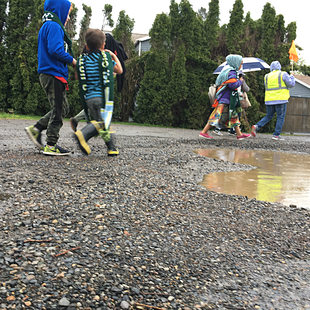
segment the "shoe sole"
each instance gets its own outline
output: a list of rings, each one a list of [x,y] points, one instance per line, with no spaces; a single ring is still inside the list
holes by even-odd
[[[209,139],[213,139],[213,137],[207,137],[200,135],[199,136],[200,138]]]
[[[39,143],[38,142],[33,136],[29,128],[30,127],[27,127],[24,129],[27,135],[30,139],[35,145],[39,150],[42,150],[43,147],[44,146]]]
[[[61,153],[51,152],[47,152],[43,151],[42,154],[49,156],[68,156],[71,154],[69,153]]]
[[[113,157],[118,156],[119,155],[119,151],[108,151],[108,156]]]
[[[236,139],[238,140],[242,140],[251,138],[251,136],[246,137],[238,138]]]
[[[89,146],[85,140],[83,135],[81,131],[79,130],[75,132],[73,136],[76,141],[77,142],[80,149],[85,155],[89,155],[91,152],[91,150]]]

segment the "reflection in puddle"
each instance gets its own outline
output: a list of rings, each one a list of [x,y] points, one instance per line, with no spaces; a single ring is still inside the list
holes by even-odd
[[[203,180],[200,184],[204,186],[209,190],[226,194],[247,196],[259,200],[271,202],[279,202],[285,205],[296,205],[296,206],[310,209],[310,155],[305,155],[266,151],[248,150],[209,149],[201,149],[196,151],[200,155],[216,159],[255,166],[257,169],[246,171],[242,171],[222,172],[205,175]]]

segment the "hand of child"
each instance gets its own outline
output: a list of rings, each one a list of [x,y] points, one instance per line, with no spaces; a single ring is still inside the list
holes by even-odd
[[[77,61],[75,60],[77,59],[73,58],[72,65],[75,66],[76,66]]]
[[[114,69],[114,73],[118,74],[122,74],[123,73],[123,69],[121,64],[117,56],[111,51],[107,49],[104,50],[107,52],[109,52],[112,58],[112,59],[115,63]]]

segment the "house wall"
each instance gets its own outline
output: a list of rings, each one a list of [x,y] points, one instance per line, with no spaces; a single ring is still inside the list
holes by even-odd
[[[145,52],[149,51],[151,47],[150,40],[148,39],[149,40],[138,41],[138,42],[135,47],[135,49],[139,56],[144,52]]]
[[[296,83],[294,87],[290,89],[290,95],[291,97],[295,97],[310,98],[310,92],[309,88],[308,88],[301,84],[297,82]]]
[[[149,51],[151,47],[150,40],[146,40],[142,42],[141,43],[141,51],[142,53],[145,52]]]
[[[310,98],[305,98],[291,97],[287,106],[287,111],[284,125],[282,131],[292,133],[310,133]]]

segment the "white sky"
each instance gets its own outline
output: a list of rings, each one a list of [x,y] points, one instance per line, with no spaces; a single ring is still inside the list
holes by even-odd
[[[135,20],[135,24],[133,32],[138,33],[143,33],[148,34],[157,14],[164,13],[169,13],[170,0],[157,0],[153,1],[143,0],[107,0],[103,1],[87,0],[71,0],[78,8],[78,24],[83,15],[82,2],[92,8],[92,17],[90,27],[101,29],[102,25],[103,17],[102,11],[105,4],[109,4],[113,6],[112,15],[115,24],[117,21],[120,10],[124,10],[129,17]],[[310,26],[309,19],[309,11],[307,7],[307,1],[303,0],[252,0],[243,0],[244,8],[244,17],[247,12],[250,12],[252,19],[256,20],[261,17],[264,5],[268,2],[275,8],[277,14],[283,14],[286,26],[294,20],[297,24],[297,37],[294,43],[305,49],[302,51],[298,51],[299,57],[305,60],[306,65],[310,65],[310,49],[309,30]],[[235,0],[220,0],[220,25],[228,23],[231,11]],[[208,12],[209,0],[188,0],[192,5],[194,10],[198,11],[199,8],[204,7]]]

